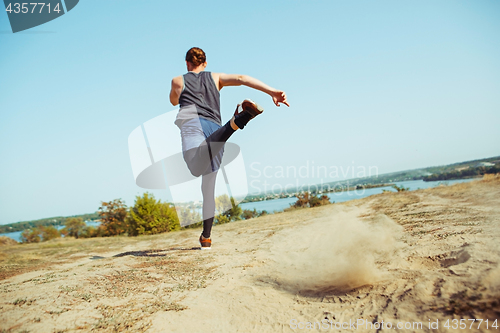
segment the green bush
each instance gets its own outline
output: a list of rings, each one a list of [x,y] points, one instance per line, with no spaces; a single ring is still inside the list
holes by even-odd
[[[258,217],[263,216],[268,214],[266,210],[261,211],[257,211],[255,208],[252,210],[243,210],[242,214],[242,218],[246,220],[249,219]]]
[[[400,186],[394,185],[391,187],[397,190],[397,192],[404,192],[409,191],[409,187],[404,188],[406,187],[403,186]]]
[[[309,206],[309,193],[307,192],[303,193],[300,193],[296,195],[297,200],[293,205],[292,203],[291,207],[300,208],[304,208]]]
[[[128,225],[126,221],[127,215],[127,208],[124,202],[120,199],[116,199],[109,202],[102,202],[102,204],[98,211],[101,221],[100,231],[99,231],[102,236],[113,236],[122,234],[126,233],[128,229]]]
[[[223,224],[242,219],[242,214],[243,212],[240,206],[236,204],[234,199],[225,194],[215,198],[215,209],[214,224]],[[184,224],[188,224],[184,228],[188,229],[202,227],[203,225],[203,220],[201,215],[197,211],[184,207],[177,207],[177,213]]]
[[[217,215],[222,214],[229,210],[232,206],[232,203],[230,199],[227,194],[225,194],[215,198],[215,214]]]
[[[246,220],[249,219],[254,218],[258,216],[258,213],[254,207],[253,211],[251,210],[243,210],[242,214],[242,218]]]
[[[233,197],[229,198],[225,193],[224,195],[220,196],[215,199],[216,209],[216,215],[213,221],[217,224],[222,224],[227,223],[233,221],[242,220],[241,216],[243,212],[240,206],[236,204]]]
[[[323,195],[320,197],[314,194],[315,195],[310,196],[309,202],[309,206],[311,207],[315,207],[324,205],[331,204],[330,199],[327,195]]]
[[[235,202],[234,198],[232,196],[230,199],[231,204],[231,208],[227,211],[227,215],[231,221],[234,221],[241,220],[242,210],[242,208],[238,205]]]
[[[32,229],[28,229],[24,230],[21,234],[21,242],[24,243],[37,243],[41,242],[41,232],[39,228],[34,228]]]
[[[70,217],[65,220],[65,227],[63,232],[65,235],[74,237],[78,239],[79,235],[83,232],[83,230],[86,226],[86,225],[82,218],[80,218]]]
[[[60,233],[55,227],[51,226],[40,226],[36,228],[24,230],[21,234],[21,243],[38,243],[43,241],[47,241],[52,239],[61,237]]]
[[[216,216],[215,215],[214,220],[215,224],[222,224],[229,223],[231,221],[229,217],[223,214],[220,214]]]
[[[152,194],[144,193],[143,196],[137,196],[134,206],[130,208],[128,222],[128,234],[132,236],[154,234],[162,233],[181,229],[180,228],[180,223],[174,208],[167,203],[163,203],[159,200],[156,200]]]
[[[180,221],[181,219],[186,226],[183,228],[197,228],[203,225],[203,221],[201,216],[197,211],[184,207],[178,207],[176,210]]]
[[[61,236],[60,232],[54,227],[52,226],[40,226],[42,241],[46,241],[57,238],[60,238]]]
[[[103,237],[103,229],[100,227],[87,226],[82,229],[80,235],[79,233],[79,237],[84,238]]]
[[[291,204],[291,208],[298,208],[315,207],[324,205],[331,204],[330,199],[327,195],[323,195],[319,197],[315,194],[310,194],[309,192],[305,192],[296,195],[297,199],[297,201],[293,204]],[[285,211],[287,210],[289,209],[285,209]]]

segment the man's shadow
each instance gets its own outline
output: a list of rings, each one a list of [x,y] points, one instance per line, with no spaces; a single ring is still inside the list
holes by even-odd
[[[137,256],[135,257],[163,257],[168,256],[169,252],[178,251],[187,251],[200,250],[200,247],[185,248],[179,247],[174,247],[167,249],[157,249],[138,251],[129,251],[117,254],[111,257]],[[104,259],[107,257],[98,256],[94,256],[89,259],[94,260]]]

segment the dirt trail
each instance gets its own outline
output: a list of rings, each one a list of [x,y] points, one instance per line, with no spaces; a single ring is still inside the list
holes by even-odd
[[[89,247],[83,259],[11,277],[0,282],[0,328],[7,332],[126,331],[170,332],[277,332],[306,331],[340,332],[339,323],[365,321],[356,331],[378,331],[369,326],[376,322],[409,323],[413,328],[393,330],[399,332],[450,332],[444,325],[448,319],[452,329],[454,319],[479,319],[500,320],[500,177],[414,192],[383,194],[351,202],[272,215],[215,227],[213,234],[214,248],[210,251],[194,250],[199,229],[152,237],[106,253],[93,253]],[[498,331],[484,326],[469,328],[472,321],[467,321],[467,331]],[[439,320],[439,329],[429,330],[429,321]],[[307,323],[322,323],[322,329],[307,329]]]

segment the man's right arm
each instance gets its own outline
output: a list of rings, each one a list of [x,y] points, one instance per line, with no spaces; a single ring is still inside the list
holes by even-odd
[[[261,81],[247,75],[234,74],[230,74],[220,73],[219,76],[219,84],[220,88],[227,86],[237,86],[244,85],[266,93],[271,94],[275,90]]]

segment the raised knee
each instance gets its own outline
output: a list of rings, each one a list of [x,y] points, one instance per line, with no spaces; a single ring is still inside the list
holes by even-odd
[[[195,168],[192,167],[188,165],[188,169],[189,169],[191,174],[195,177],[200,177],[202,174],[202,172],[201,172]]]

